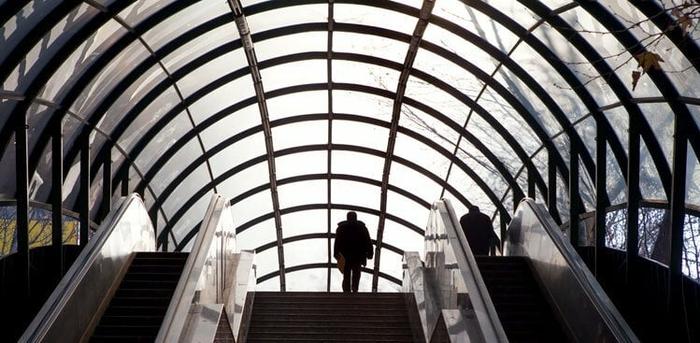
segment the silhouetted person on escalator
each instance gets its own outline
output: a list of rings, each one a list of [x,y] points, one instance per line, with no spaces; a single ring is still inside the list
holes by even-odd
[[[334,256],[338,262],[340,267],[344,261],[342,287],[344,292],[357,292],[361,273],[361,266],[365,266],[368,259],[373,259],[373,247],[368,230],[362,221],[358,221],[356,212],[351,211],[347,213],[347,220],[339,223],[336,232],[336,236],[334,246]]]
[[[461,217],[460,224],[474,255],[488,255],[490,248],[498,244],[498,238],[495,234],[490,218],[481,212],[477,206],[473,205],[469,207],[469,212]]]

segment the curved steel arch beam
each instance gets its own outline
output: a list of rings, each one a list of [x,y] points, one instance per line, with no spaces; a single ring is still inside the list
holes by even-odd
[[[338,268],[336,263],[327,264],[329,263],[314,263],[312,264],[307,264],[292,266],[288,267],[284,272],[288,273],[310,269],[319,269]],[[397,278],[382,272],[379,272],[379,277],[391,282],[400,286],[402,285],[402,281]],[[273,278],[279,275],[279,271],[275,271],[262,276],[257,279],[258,284]],[[362,266],[362,272],[372,274],[373,270]]]
[[[284,243],[288,243],[310,239],[320,239],[335,238],[336,235],[333,233],[330,234],[326,233],[312,233],[310,234],[306,234],[288,237],[284,239]],[[256,254],[272,248],[276,247],[276,240],[262,245],[255,249]],[[382,243],[382,248],[393,252],[402,256],[404,251],[392,245],[386,243]],[[372,244],[376,244],[376,240],[372,240]]]

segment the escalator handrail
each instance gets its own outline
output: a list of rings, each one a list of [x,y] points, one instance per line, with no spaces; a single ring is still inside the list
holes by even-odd
[[[443,211],[447,214],[447,218],[442,218],[448,236],[454,236],[457,240],[459,244],[459,251],[454,250],[457,260],[458,266],[466,284],[470,301],[478,320],[485,342],[500,342],[505,343],[509,342],[483,279],[480,272],[474,256],[463,232],[451,203],[448,199],[442,199],[437,201],[433,205],[433,211],[437,211],[443,217],[441,211]]]
[[[209,252],[211,244],[214,240],[215,232],[226,204],[228,201],[220,195],[214,194],[211,199],[195,241],[178,282],[163,320],[157,337],[155,342],[170,342],[179,341],[187,322],[187,317],[195,295],[198,282]]]
[[[101,253],[102,248],[109,238],[132,203],[136,201],[143,203],[139,195],[134,193],[126,197],[120,198],[117,202],[116,211],[110,211],[100,227],[81,252],[59,283],[51,295],[25,331],[20,341],[25,342],[38,342],[43,340],[43,338],[52,327],[57,318],[90,269]],[[152,240],[155,248],[155,239]]]
[[[618,342],[639,342],[637,337],[628,325],[614,305],[607,296],[602,296],[606,293],[588,270],[588,268],[572,245],[565,241],[560,229],[551,216],[543,207],[530,198],[524,198],[518,206],[518,210],[521,206],[528,206],[538,219],[556,247],[562,255],[571,269],[573,275],[604,321]]]

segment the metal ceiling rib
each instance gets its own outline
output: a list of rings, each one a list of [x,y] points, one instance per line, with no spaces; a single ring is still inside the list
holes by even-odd
[[[283,236],[278,194],[275,161],[275,154],[268,110],[263,85],[250,31],[240,0],[228,0],[229,5],[234,16],[236,25],[239,32],[249,67],[254,86],[264,134],[271,193],[273,206],[278,246],[278,256],[280,280],[280,290],[284,292],[286,288],[285,277],[284,252],[282,240]]]
[[[374,257],[374,270],[372,284],[372,291],[377,292],[379,266],[380,268],[381,251],[379,247],[382,242],[385,222],[386,218],[385,214],[387,207],[387,193],[392,159],[394,152],[405,91],[414,61],[418,51],[419,45],[426,28],[436,0],[423,0],[418,20],[412,35],[399,79],[393,106],[392,115],[386,152],[386,157],[383,168],[382,183],[380,197],[380,214],[377,231],[377,248]]]

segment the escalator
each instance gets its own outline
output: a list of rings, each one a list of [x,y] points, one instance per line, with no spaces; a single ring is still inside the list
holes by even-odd
[[[135,194],[121,200],[83,250],[20,338],[20,342],[142,342],[213,341],[216,336],[235,336],[243,319],[242,310],[251,280],[254,280],[253,252],[235,251],[235,233],[228,200],[218,195],[212,197],[195,239],[189,244],[191,252],[156,252],[155,232],[145,207],[139,196]]]
[[[434,335],[429,328],[447,327],[450,333],[448,342],[468,341],[473,342],[640,342],[635,335],[544,207],[528,198],[520,203],[506,232],[503,256],[477,256],[473,255],[456,215],[448,200],[443,199],[433,204],[425,236],[425,261],[421,261],[417,253],[406,253],[404,257],[405,265],[404,288],[409,280],[408,291],[416,294],[421,320],[428,329],[425,334],[426,340]]]
[[[189,254],[185,253],[137,252],[134,257],[119,287],[93,333],[91,341],[96,342],[154,341],[158,333]]]

